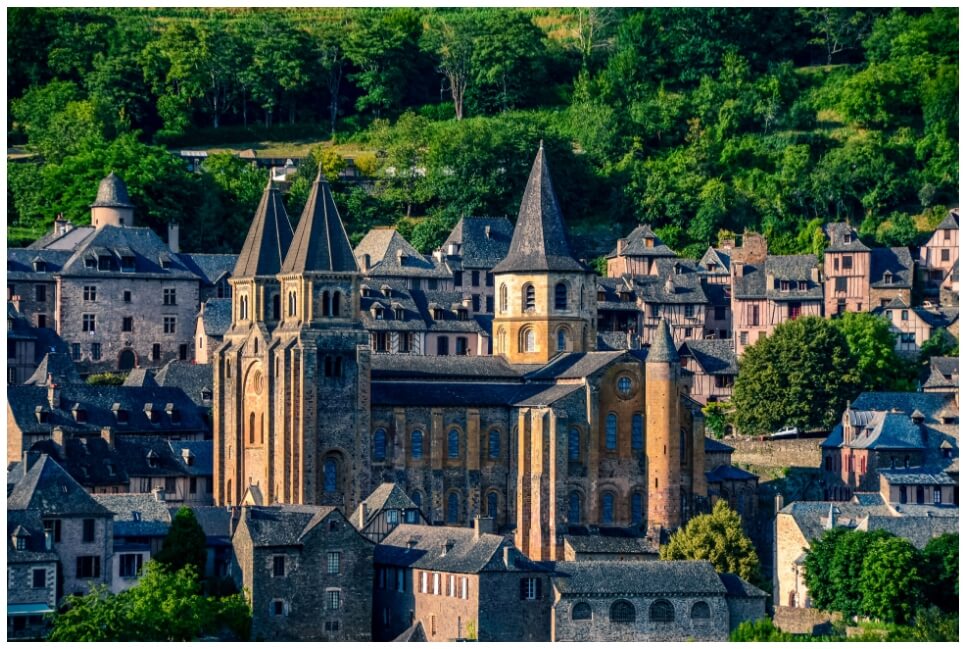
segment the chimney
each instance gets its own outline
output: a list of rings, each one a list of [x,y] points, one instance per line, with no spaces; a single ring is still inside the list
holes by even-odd
[[[108,444],[109,448],[114,449],[115,445],[115,435],[114,430],[110,427],[102,427],[101,432],[101,438]]]
[[[18,314],[22,313],[21,296],[19,295],[14,295],[9,299],[13,305],[15,310]]]
[[[490,225],[486,225],[484,229],[485,237],[488,239],[492,238],[491,237],[491,227]]]
[[[506,567],[510,567],[512,564],[512,554],[513,546],[509,545],[505,545],[503,548],[503,562]]]
[[[449,550],[451,550],[454,546],[454,541],[450,539],[446,539],[443,543],[441,547],[441,556],[446,556]]]
[[[625,244],[625,240],[619,238],[617,241],[617,256],[621,256],[623,252],[623,249]]]
[[[397,250],[396,252],[397,262],[401,265],[402,265],[406,256],[403,250]]]
[[[442,263],[443,259],[443,253],[442,249],[437,249],[433,251],[433,256],[434,260],[438,263]]]
[[[775,497],[775,514],[779,513],[783,509],[784,503],[782,494],[777,494]]]
[[[363,271],[368,271],[371,267],[371,256],[368,254],[362,254],[362,261]]]
[[[810,269],[810,274],[812,282],[816,284],[820,284],[820,270],[817,265]]]
[[[61,393],[59,388],[56,383],[53,382],[52,375],[48,373],[47,381],[48,387],[48,393],[47,398],[49,406],[52,410],[60,408],[60,397]]]
[[[835,508],[834,503],[830,503],[829,513],[827,522],[826,529],[830,530],[834,528],[836,523],[835,512]]]
[[[51,434],[51,438],[54,443],[63,450],[65,439],[65,433],[62,427],[58,426],[52,429]]]
[[[733,261],[732,264],[734,275],[736,277],[744,277],[744,262],[740,261]]]
[[[474,539],[478,540],[482,534],[494,534],[494,519],[491,517],[486,517],[476,516],[473,521]]]
[[[368,515],[368,507],[366,503],[362,502],[359,507],[359,513],[358,528],[361,530],[365,526]]]
[[[450,256],[456,256],[458,253],[458,247],[456,243],[449,243],[448,246],[447,254]]]
[[[178,223],[173,222],[168,224],[168,246],[171,252],[176,253],[180,253],[179,238],[179,232],[180,228]]]
[[[151,491],[156,501],[161,502],[165,502],[166,498],[165,493],[165,489],[162,487],[156,487]]]

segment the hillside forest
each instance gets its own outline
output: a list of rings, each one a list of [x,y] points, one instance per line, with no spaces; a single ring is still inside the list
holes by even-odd
[[[958,199],[958,9],[741,8],[559,9],[148,9],[10,8],[8,12],[8,135],[16,155],[8,155],[8,245],[23,245],[47,230],[57,214],[84,224],[100,178],[113,170],[126,180],[142,226],[180,222],[184,250],[237,253],[268,174],[232,153],[245,148],[306,159],[285,193],[290,215],[296,221],[319,164],[331,180],[343,218],[354,242],[373,226],[394,225],[425,253],[438,244],[461,215],[515,216],[538,141],[544,141],[575,249],[587,260],[600,256],[637,223],[649,222],[673,249],[695,258],[724,231],[754,230],[767,235],[772,253],[818,253],[822,223],[848,219],[870,245],[915,245]],[[170,152],[201,148],[213,152],[196,172]],[[338,179],[349,158],[366,180]]]

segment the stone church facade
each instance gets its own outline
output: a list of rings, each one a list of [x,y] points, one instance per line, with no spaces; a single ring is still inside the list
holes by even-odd
[[[515,528],[515,544],[533,560],[562,560],[563,540],[570,526],[636,527],[658,533],[673,530],[706,506],[704,426],[699,404],[687,397],[687,382],[666,323],[661,323],[648,350],[596,352],[596,287],[594,274],[571,254],[542,146],[533,165],[507,257],[494,268],[496,299],[494,357],[371,355],[359,314],[361,275],[327,183],[317,178],[294,234],[277,190],[267,187],[232,277],[232,326],[214,355],[215,503],[238,504],[247,497],[268,504],[336,505],[350,512],[382,481],[399,484],[432,522],[466,526],[477,516],[492,517],[499,528]]]

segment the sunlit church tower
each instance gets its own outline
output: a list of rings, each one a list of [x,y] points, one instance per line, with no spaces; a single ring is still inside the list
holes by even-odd
[[[215,422],[216,454],[216,503],[237,504],[244,498],[264,504],[280,503],[341,505],[350,511],[367,493],[369,478],[368,445],[370,380],[368,338],[359,320],[359,272],[328,184],[319,174],[314,184],[294,235],[259,224],[267,218],[260,207],[248,239],[273,238],[269,244],[262,241],[255,256],[276,274],[260,294],[257,280],[252,324],[241,319],[246,313],[236,308],[225,344],[217,351]],[[246,329],[264,330],[269,336],[242,335]],[[247,240],[238,264],[247,259],[249,245]]]
[[[504,355],[511,363],[530,364],[544,364],[560,351],[593,351],[596,347],[596,287],[593,272],[572,256],[567,241],[560,208],[553,187],[542,142],[528,180],[507,257],[493,268],[497,301],[493,327],[494,335],[494,353]]]

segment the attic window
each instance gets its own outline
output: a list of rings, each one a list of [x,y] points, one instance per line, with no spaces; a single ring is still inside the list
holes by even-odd
[[[807,282],[803,280],[798,281],[798,289],[799,291],[803,291],[807,290]]]
[[[144,407],[144,412],[149,421],[153,423],[157,423],[157,413],[154,409],[153,404],[147,402]]]
[[[165,407],[165,411],[168,415],[173,423],[177,423],[181,421],[180,415],[180,411],[175,408],[174,404],[168,403]]]
[[[400,321],[404,320],[404,315],[405,317],[404,310],[400,307],[398,307],[394,309],[394,315],[395,319]]]
[[[111,256],[105,255],[99,255],[98,258],[98,271],[110,271],[112,266],[111,261]]]
[[[172,265],[172,261],[170,257],[166,254],[162,254],[159,258],[161,267],[164,269],[169,269]]]
[[[388,285],[382,285],[381,290],[382,294],[386,297],[390,297],[392,292],[391,287]]]
[[[211,390],[206,389],[201,391],[201,394],[202,400],[206,401],[210,401],[213,397],[212,392]]]
[[[121,257],[121,272],[134,272],[135,268],[135,260],[133,256],[125,255]]]
[[[847,244],[851,243],[852,239],[851,233],[845,233],[843,236],[843,243]]]
[[[717,267],[717,263],[713,262],[707,262],[706,267],[709,272],[713,272],[716,271]]]
[[[35,272],[46,272],[46,262],[38,259],[33,262],[33,268]]]
[[[38,423],[45,423],[49,421],[49,412],[42,407],[44,406],[37,406],[35,409],[35,413]]]
[[[432,313],[433,319],[438,321],[443,319],[443,312],[441,308],[436,307],[432,309]]]
[[[384,320],[384,311],[382,305],[377,304],[372,307],[372,311],[373,317],[377,320]]]
[[[128,411],[123,409],[120,403],[114,403],[112,406],[112,410],[118,423],[128,423],[129,419],[129,415]]]
[[[461,321],[466,321],[468,316],[467,311],[465,308],[461,308],[457,310],[458,315],[458,319]]]
[[[883,276],[883,283],[888,284],[892,284],[893,282],[893,276],[891,272],[890,271],[886,271]]]
[[[786,292],[790,290],[790,282],[786,280],[781,280],[780,283],[780,290],[784,292]]]
[[[153,449],[148,452],[146,457],[149,468],[159,468],[159,457]]]
[[[188,448],[182,448],[181,451],[182,458],[187,466],[194,466],[194,455]]]
[[[131,512],[132,516],[132,521],[136,522],[140,522],[141,520],[141,513],[138,511],[133,511]]]
[[[675,263],[673,267],[674,273],[676,275],[680,275],[682,272],[682,267],[679,263]]]
[[[600,301],[606,301],[606,293],[603,291],[598,291],[597,296],[597,300]]]
[[[71,410],[74,420],[79,423],[87,421],[87,415],[85,410],[81,407],[79,403],[75,403]]]
[[[97,259],[91,256],[85,257],[85,268],[92,269],[97,268]]]
[[[654,239],[651,237],[645,237],[644,242],[646,248],[653,248],[654,246]]]

